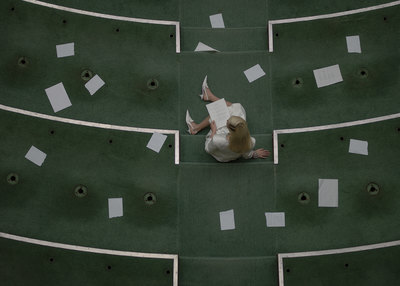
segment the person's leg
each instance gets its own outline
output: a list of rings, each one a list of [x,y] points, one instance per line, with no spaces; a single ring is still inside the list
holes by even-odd
[[[208,101],[209,101],[213,102],[218,100],[221,98],[216,97],[211,91],[209,88],[205,87],[206,92],[208,96]],[[232,104],[232,103],[226,100],[225,99],[227,106],[231,106]],[[203,97],[203,100],[206,101],[205,97]]]
[[[193,135],[197,133],[203,129],[209,126],[210,124],[209,122],[210,116],[207,116],[203,121],[198,124],[194,122],[191,123],[193,127],[192,129],[190,126],[190,133]]]

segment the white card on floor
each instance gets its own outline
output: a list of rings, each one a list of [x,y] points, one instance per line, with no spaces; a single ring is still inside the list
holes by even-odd
[[[225,99],[222,99],[215,101],[212,103],[206,105],[209,114],[212,121],[215,121],[217,129],[221,127],[226,126],[227,121],[230,117],[229,111],[227,107]]]
[[[199,42],[195,50],[195,52],[203,52],[201,51],[210,52],[219,52],[219,51],[208,46],[201,42]]]
[[[225,27],[222,15],[220,12],[219,14],[217,14],[209,16],[212,28],[225,28]]]
[[[64,87],[62,82],[46,89],[45,90],[46,93],[49,100],[54,111],[55,112],[57,112],[66,108],[72,105],[67,93]]]
[[[43,152],[34,146],[31,146],[31,147],[25,156],[25,158],[29,160],[38,166],[41,166],[43,163],[47,155],[47,154]]]
[[[352,153],[364,155],[368,155],[368,142],[354,139],[350,139],[349,152],[350,153]]]
[[[158,133],[153,133],[153,134],[146,147],[158,153],[162,147],[164,143],[167,138],[167,135],[162,134]]]
[[[348,53],[361,53],[360,39],[358,35],[354,36],[348,36],[346,37],[346,41],[347,45]]]
[[[74,56],[74,43],[66,43],[68,44],[64,44],[56,45],[57,58],[58,57],[59,58],[71,56]]]
[[[343,79],[340,70],[339,65],[332,65],[334,66],[324,67],[326,68],[317,69],[313,71],[317,86],[319,88],[337,83],[343,81]]]
[[[285,213],[283,212],[267,212],[266,214],[265,212],[266,219],[266,223],[267,227],[285,227]]]
[[[338,207],[338,180],[336,179],[319,179],[318,202],[318,206],[321,207]]]
[[[220,212],[220,224],[221,230],[230,230],[235,229],[234,212],[233,208],[232,210],[231,210]]]
[[[259,64],[256,65],[244,71],[244,73],[250,83],[256,80],[265,75],[265,72],[264,72]]]
[[[95,76],[88,81],[85,85],[86,88],[89,92],[92,95],[100,89],[105,83],[97,74]]]
[[[123,199],[121,198],[109,198],[108,200],[109,218],[120,217],[124,216],[123,215]]]

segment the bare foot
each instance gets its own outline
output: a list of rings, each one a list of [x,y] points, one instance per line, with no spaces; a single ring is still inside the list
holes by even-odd
[[[191,126],[189,127],[190,131],[190,134],[193,135],[197,134],[199,131],[199,125],[194,122],[191,122]]]

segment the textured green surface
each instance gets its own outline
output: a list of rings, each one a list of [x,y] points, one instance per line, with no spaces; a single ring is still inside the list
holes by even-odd
[[[0,32],[5,35],[4,44],[0,48],[0,83],[4,92],[1,97],[4,104],[29,110],[54,115],[44,90],[62,81],[73,105],[57,113],[58,116],[105,123],[157,128],[172,129],[178,124],[175,113],[177,109],[177,73],[178,67],[175,51],[175,38],[170,38],[170,34],[175,34],[175,26],[167,26],[138,24],[102,19],[53,10],[18,1],[14,11],[2,9],[0,20]],[[81,72],[87,68],[95,74],[97,74],[105,81],[105,85],[91,97],[84,86],[85,82],[81,78]],[[56,44],[75,42],[75,57],[56,58]],[[148,79],[156,78],[160,84],[157,90],[149,90],[147,86]],[[25,68],[17,65],[18,57],[27,56],[29,64]],[[68,16],[66,25],[62,22]],[[2,3],[2,7],[7,7],[7,3]]]
[[[398,206],[399,190],[398,172],[400,151],[399,143],[400,133],[397,129],[400,125],[400,119],[390,121],[348,128],[318,132],[287,135],[279,135],[279,144],[284,144],[283,148],[279,146],[279,164],[276,168],[277,196],[277,208],[284,208],[286,212],[286,228],[281,231],[278,248],[279,252],[305,251],[347,247],[395,240],[399,239],[400,213]],[[339,208],[318,208],[318,178],[325,179],[339,179]],[[350,139],[367,140],[369,156],[348,153]],[[382,190],[378,195],[372,196],[366,191],[366,187],[369,182],[374,182],[381,186]],[[303,205],[297,202],[297,197],[300,192],[306,192],[310,194],[311,200],[309,204]]]
[[[151,135],[82,127],[33,118],[4,111],[0,111],[0,231],[50,241],[119,250],[179,254],[179,285],[201,286],[218,285],[277,285],[277,253],[350,247],[399,239],[398,189],[400,119],[362,126],[311,133],[279,135],[279,165],[273,165],[272,158],[219,164],[204,151],[205,130],[194,136],[186,134],[185,113],[188,108],[194,120],[199,121],[208,115],[205,105],[198,96],[205,74],[215,95],[244,105],[251,134],[257,139],[257,146],[272,150],[272,131],[276,129],[311,126],[357,120],[399,112],[399,7],[395,7],[341,18],[274,26],[274,53],[267,53],[267,20],[330,13],[380,4],[386,1],[314,1],[303,3],[270,0],[234,1],[47,1],[56,4],[115,15],[180,21],[182,54],[175,54],[175,27],[121,22],[62,12],[16,0],[7,0],[0,3],[0,32],[3,36],[0,52],[0,104],[63,117],[113,124],[179,130],[181,165],[174,165],[174,137],[170,134],[159,155],[145,147]],[[0,277],[3,285],[172,285],[172,262],[77,253],[13,242],[0,239]],[[390,250],[357,253],[344,257],[324,257],[284,261],[291,270],[285,281],[290,285],[381,285],[396,285],[398,262]],[[318,178],[339,178],[339,208],[318,208]],[[340,64],[344,82],[317,90],[312,70],[335,64]],[[72,106],[55,114],[43,90],[62,81],[72,101]],[[93,96],[89,95],[80,76],[83,69],[90,69],[107,84]],[[266,228],[264,212],[286,212],[286,228]],[[124,197],[124,217],[109,219],[107,201],[111,197]],[[32,144],[48,154],[42,167],[38,167],[23,157]],[[234,208],[236,230],[220,231],[219,212]],[[347,153],[350,138],[369,141],[369,156]],[[55,45],[75,41],[75,57],[56,59]],[[347,54],[345,36],[360,35],[362,54]],[[267,75],[250,84],[242,72],[259,63]],[[227,29],[210,29],[209,15],[222,12]],[[199,40],[222,53],[193,53]],[[381,193],[373,198],[364,188],[371,180],[382,187]],[[72,193],[78,183],[88,186],[88,197],[79,199]],[[148,207],[142,198],[149,191],[157,195],[157,204]],[[312,198],[310,204],[302,205],[296,200],[299,192],[308,192]],[[20,182],[10,186],[5,179],[10,172],[18,173]],[[147,86],[148,79],[157,79],[161,86],[152,92]],[[24,68],[17,65],[19,56],[26,56],[29,64]],[[292,83],[297,78],[303,79],[302,87],[294,87]],[[361,69],[368,70],[368,77],[360,78]],[[378,262],[380,268],[374,272],[371,267]],[[351,265],[343,273],[344,263]]]
[[[138,285],[172,285],[172,272],[173,266],[172,260],[152,259],[146,259],[98,254],[79,252],[26,244],[20,242],[16,242],[4,239],[0,239],[0,264],[2,285]],[[135,277],[134,283],[131,277]]]
[[[290,258],[284,259],[285,279],[285,285],[291,286],[292,285],[298,286],[307,285],[327,285],[325,286],[335,285],[397,285],[400,278],[399,270],[400,262],[399,264],[400,246],[354,253],[302,258]]]
[[[291,24],[274,25],[274,51],[271,57],[271,83],[272,91],[275,129],[311,126],[350,121],[385,115],[399,112],[400,102],[396,95],[400,86],[399,54],[400,32],[398,28],[400,17],[400,6],[393,8],[339,18]],[[330,86],[317,88],[312,70],[338,64],[344,81]],[[346,36],[359,35],[361,44],[362,54],[347,53]],[[300,88],[292,84],[296,78],[301,78],[304,83]],[[364,69],[369,73],[367,78],[361,77],[360,72]]]
[[[144,147],[152,135],[124,132],[114,132],[91,128],[67,125],[0,111],[2,147],[0,152],[2,160],[0,171],[2,179],[1,186],[0,217],[1,231],[41,239],[78,245],[82,244],[95,247],[154,252],[176,252],[176,189],[177,169],[174,164],[174,148],[165,148],[158,154]],[[124,205],[124,216],[120,218],[108,219],[108,198],[123,197]],[[24,158],[32,144],[47,154],[45,162],[39,167]],[[80,183],[88,188],[88,196],[80,199],[74,195],[74,189]],[[147,192],[154,192],[158,198],[156,204],[150,207],[145,204],[143,197]],[[19,174],[19,184],[10,186],[5,179],[10,172]],[[173,144],[173,136],[169,136],[165,144]],[[159,180],[150,180],[149,176],[156,176]]]

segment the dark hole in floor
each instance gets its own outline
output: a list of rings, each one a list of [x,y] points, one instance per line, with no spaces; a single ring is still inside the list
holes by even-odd
[[[120,31],[118,27],[116,30],[116,32],[119,32]]]
[[[350,265],[346,263],[345,266],[346,267],[348,267]]]
[[[107,270],[108,268],[110,271],[111,267],[112,266],[107,266]]]
[[[112,142],[113,144],[113,140],[109,140],[110,145]]]
[[[343,141],[344,139],[344,137],[340,137],[340,140]]]
[[[55,260],[52,258],[49,259],[51,263],[52,262]]]
[[[148,201],[152,201],[153,199],[152,195],[151,197],[150,195],[147,199]]]
[[[26,61],[25,60],[21,60],[21,64],[24,64],[22,65],[26,64]]]
[[[302,201],[303,199],[303,201],[307,199],[306,196],[303,195],[301,198]]]
[[[365,71],[361,71],[361,75],[365,75],[367,73]]]
[[[175,36],[172,34],[170,34],[170,38],[173,38]]]
[[[284,146],[284,144],[281,144],[282,149]]]
[[[78,191],[81,195],[84,191],[83,190],[83,189],[80,188]]]
[[[168,270],[167,269],[166,274],[170,274],[170,270]]]
[[[62,21],[64,24],[68,22],[65,20]]]
[[[277,37],[280,35],[277,33],[274,35]]]
[[[298,80],[296,80],[295,83],[297,85],[301,82]]]
[[[387,19],[387,17],[382,18],[384,19],[385,22]]]
[[[291,269],[286,269],[286,273],[287,271],[289,274],[290,270]]]
[[[173,145],[169,144],[169,148],[172,148],[172,146]]]
[[[17,180],[16,179],[16,177],[15,176],[11,176],[10,180],[13,181]]]
[[[14,11],[16,9],[13,7],[12,6],[11,11]]]
[[[50,133],[53,134],[56,132],[53,130],[51,130]]]

